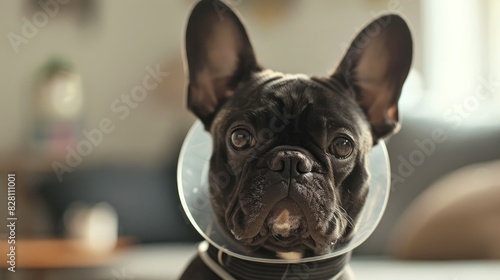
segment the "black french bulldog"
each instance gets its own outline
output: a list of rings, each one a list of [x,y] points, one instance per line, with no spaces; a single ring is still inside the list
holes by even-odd
[[[292,260],[325,254],[333,249],[337,243],[349,241],[355,229],[354,225],[367,196],[369,174],[367,158],[372,147],[380,139],[396,132],[399,128],[397,103],[412,60],[412,40],[408,26],[402,18],[396,15],[383,16],[372,22],[358,34],[334,73],[326,77],[310,77],[303,75],[287,75],[265,69],[258,64],[244,26],[235,13],[221,1],[200,1],[194,8],[187,26],[185,47],[189,72],[188,107],[202,122],[213,138],[213,153],[210,161],[209,184],[212,206],[222,227],[227,230],[227,235],[245,250],[259,255],[287,258]],[[276,268],[272,265],[235,259],[221,254],[213,247],[210,256],[219,265],[216,270],[197,256],[180,279],[289,279],[289,267]],[[328,279],[341,274],[348,260],[348,256],[327,265],[312,263],[305,265],[307,279]],[[344,273],[340,279],[350,279],[349,273]],[[337,267],[336,271],[327,272],[330,267]],[[225,270],[224,274],[219,273],[219,269]]]

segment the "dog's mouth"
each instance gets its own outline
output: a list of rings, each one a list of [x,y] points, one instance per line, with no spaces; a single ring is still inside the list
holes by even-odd
[[[263,225],[275,239],[285,242],[298,236],[303,232],[307,230],[307,224],[305,221],[304,214],[298,205],[293,200],[286,198],[277,203],[271,210],[266,219],[264,225]]]
[[[344,232],[345,227],[343,222],[344,218],[338,212],[341,207],[340,196],[337,189],[333,185],[332,179],[327,172],[323,172],[319,169],[309,168],[308,172],[300,171],[300,163],[306,159],[315,158],[306,151],[295,151],[290,154],[283,153],[283,157],[275,156],[282,160],[281,168],[270,166],[277,170],[266,168],[255,168],[243,174],[234,192],[236,196],[230,198],[225,213],[226,228],[230,230],[233,237],[240,243],[254,248],[261,247],[270,250],[285,252],[293,251],[299,249],[303,251],[312,250],[316,252],[330,250],[332,245],[341,237]]]
[[[296,202],[289,198],[285,198],[277,203],[272,209],[267,217],[263,226],[263,229],[268,232],[268,237],[265,246],[274,251],[289,251],[290,249],[303,247],[306,240],[311,239],[308,228],[305,216],[302,210]]]
[[[272,207],[260,228],[259,232],[256,236],[244,238],[239,238],[232,232],[235,237],[246,245],[254,248],[254,250],[263,247],[269,250],[278,252],[295,251],[316,251],[318,248],[318,244],[313,238],[310,233],[306,217],[299,204],[292,199],[287,197],[279,201]]]

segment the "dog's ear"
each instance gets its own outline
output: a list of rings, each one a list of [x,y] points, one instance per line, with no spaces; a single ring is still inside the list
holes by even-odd
[[[412,59],[412,40],[410,31],[404,20],[399,15],[387,15],[377,19],[364,28],[355,38],[336,71],[332,77],[343,79],[353,90],[356,96],[356,101],[364,111],[371,125],[374,142],[399,130],[399,123],[398,102],[404,82],[408,74]]]
[[[236,14],[226,5],[219,1],[209,0],[211,1],[200,1],[194,8],[188,22],[186,34],[185,48],[189,73],[188,98],[188,107],[204,124],[206,129],[209,129],[216,112],[225,101],[232,96],[234,88],[243,80],[249,77],[252,72],[261,69],[258,65],[251,45],[243,24]]]

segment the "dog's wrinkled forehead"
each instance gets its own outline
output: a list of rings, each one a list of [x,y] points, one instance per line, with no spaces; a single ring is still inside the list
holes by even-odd
[[[352,92],[346,87],[326,81],[302,75],[286,75],[271,73],[257,75],[237,87],[232,98],[222,107],[214,122],[215,126],[222,125],[219,129],[227,129],[231,124],[243,120],[261,126],[272,126],[274,121],[285,121],[292,124],[301,121],[313,121],[328,126],[344,125],[355,131],[359,130],[355,124],[362,123],[363,115],[352,97]]]

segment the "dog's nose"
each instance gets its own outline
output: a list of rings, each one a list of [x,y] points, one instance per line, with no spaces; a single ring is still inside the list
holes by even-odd
[[[268,163],[269,169],[276,172],[281,172],[283,176],[288,177],[294,177],[298,176],[302,174],[311,172],[312,168],[312,163],[310,159],[300,152],[296,151],[279,151]]]

